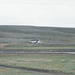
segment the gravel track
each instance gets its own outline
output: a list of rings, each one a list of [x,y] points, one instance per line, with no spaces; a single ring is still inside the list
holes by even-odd
[[[57,49],[45,50],[30,50],[18,49],[10,49],[12,50],[8,49],[0,49],[0,53],[4,53],[5,54],[9,53],[13,54],[14,52],[14,54],[19,53],[17,54],[22,53],[37,54],[75,54],[75,49]],[[64,51],[65,51],[65,52],[64,53]]]

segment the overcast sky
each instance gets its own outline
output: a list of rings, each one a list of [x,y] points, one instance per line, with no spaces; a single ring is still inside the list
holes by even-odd
[[[56,26],[65,27],[75,27],[75,0],[0,0],[0,25],[26,25],[41,26],[49,26],[58,27]]]

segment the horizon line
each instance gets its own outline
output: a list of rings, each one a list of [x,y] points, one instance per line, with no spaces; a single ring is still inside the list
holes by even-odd
[[[48,26],[44,25],[45,26],[41,25],[27,25],[23,24],[25,25],[17,24],[0,24],[0,26],[24,26],[37,27],[46,27],[59,28],[75,28],[75,27],[73,27],[67,26],[69,27],[65,26],[50,26],[46,25]]]

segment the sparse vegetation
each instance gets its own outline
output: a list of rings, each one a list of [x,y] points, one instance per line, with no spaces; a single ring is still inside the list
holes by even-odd
[[[16,49],[20,49],[31,50],[45,50],[54,49],[58,50],[56,49],[75,49],[75,47],[71,47],[73,46],[69,47],[5,47],[2,49],[11,49],[9,50],[14,49],[12,50]]]
[[[75,46],[75,29],[73,28],[59,28],[45,27],[34,27],[20,26],[0,26],[0,42],[3,43],[24,43],[30,41],[28,40],[36,39],[40,39],[41,44],[45,46],[54,45],[60,46],[63,45],[70,45],[68,46],[73,45]]]
[[[32,44],[24,43],[13,44],[11,43],[7,43],[5,44],[0,44],[1,48],[1,49],[5,49],[16,50],[16,49],[19,50],[17,49],[22,50],[20,49],[25,50],[48,50],[52,52],[59,52],[57,51],[64,52],[74,52],[75,47],[73,46],[41,46],[40,44],[40,46]]]
[[[44,54],[46,55],[42,54],[37,55],[39,54],[3,54],[5,55],[0,54],[0,66],[1,64],[13,66],[25,67],[39,69],[50,70],[54,70],[58,72],[60,71],[68,73],[75,73],[75,67],[74,69],[75,61],[75,55],[70,55],[66,54],[68,55],[64,54]]]
[[[41,75],[43,73],[40,73],[29,71],[16,69],[8,68],[4,68],[0,67],[0,75]],[[48,75],[50,74],[45,74]],[[44,73],[43,75],[45,75]]]
[[[36,50],[38,51],[42,50],[46,50],[44,51],[48,50],[52,52],[54,51],[55,52],[75,52],[75,28],[61,28],[39,27],[35,27],[19,26],[0,26],[0,52],[7,51],[11,50],[10,51],[12,52],[15,51],[13,52],[24,50],[22,51],[28,50],[26,51],[31,50],[35,51]],[[40,70],[47,71],[52,71],[52,73],[55,72],[64,73],[68,73],[75,74],[75,55],[63,54],[19,54],[15,53],[17,54],[12,53],[12,54],[9,52],[9,54],[6,54],[0,53],[0,65],[4,65],[14,67],[14,66],[17,67],[24,67],[32,69],[36,69],[40,71]],[[37,73],[29,71],[25,71],[25,72],[21,70],[14,69],[2,68],[0,66],[0,75],[19,75],[17,74],[22,75],[48,75],[50,74],[39,73],[39,72]],[[34,40],[35,39],[39,39],[40,41],[40,43],[34,44],[29,43],[28,41],[30,40]],[[60,75],[59,73],[58,75]]]

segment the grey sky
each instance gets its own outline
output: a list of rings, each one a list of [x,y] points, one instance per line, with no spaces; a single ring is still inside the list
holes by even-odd
[[[0,0],[0,25],[26,25],[41,26],[53,26],[68,27],[75,27],[75,0]]]

